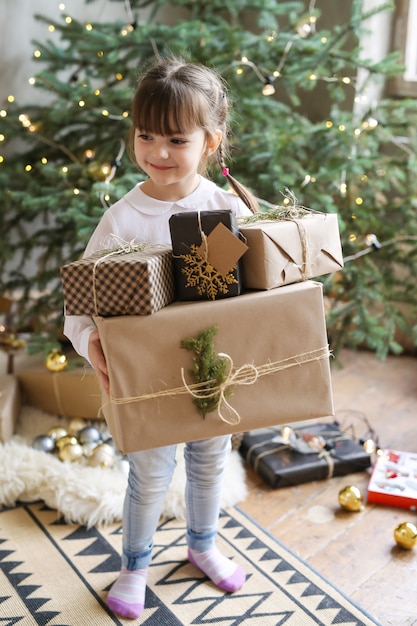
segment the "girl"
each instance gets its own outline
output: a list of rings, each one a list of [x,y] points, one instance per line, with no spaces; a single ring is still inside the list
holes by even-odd
[[[148,176],[105,212],[86,248],[85,257],[98,250],[114,246],[114,234],[126,241],[133,240],[158,244],[170,244],[169,219],[172,214],[184,211],[232,209],[238,216],[259,210],[256,201],[247,189],[231,177],[226,166],[228,123],[228,104],[224,84],[217,74],[203,66],[171,58],[157,63],[146,72],[140,80],[133,98],[131,147],[137,164]],[[130,468],[123,514],[123,535],[122,568],[108,595],[107,602],[110,609],[121,617],[134,619],[141,615],[144,605],[147,570],[150,563],[154,536],[159,520],[163,500],[174,470],[176,445],[128,454]],[[188,560],[207,575],[215,585],[228,592],[239,590],[245,580],[245,574],[239,566],[221,554],[215,546],[223,475],[230,446],[230,435],[185,444],[185,456],[187,480],[186,493]],[[92,319],[85,316],[66,316],[64,331],[78,353],[91,363],[104,390],[109,393],[107,368],[98,333]],[[236,194],[223,190],[203,176],[209,161],[214,158]]]

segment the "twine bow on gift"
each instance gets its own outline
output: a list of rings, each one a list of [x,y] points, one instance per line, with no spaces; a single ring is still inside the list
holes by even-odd
[[[238,385],[250,385],[255,383],[260,377],[273,374],[294,367],[298,367],[310,362],[328,359],[331,354],[327,345],[314,350],[273,362],[269,362],[258,366],[246,364],[238,368],[234,368],[231,356],[219,353],[229,361],[229,372],[225,381],[208,389],[209,385],[215,381],[206,381],[197,383],[187,384],[184,379],[184,371],[181,367],[181,375],[184,385],[180,387],[129,397],[119,397],[110,396],[109,401],[114,404],[119,405],[187,394],[195,398],[200,392],[207,394],[211,397],[217,395],[217,413],[222,421],[231,425],[238,425],[241,421],[241,417],[225,398],[226,392],[231,390]],[[222,407],[224,403],[232,416],[229,420],[222,412]]]
[[[226,399],[226,391],[231,389],[235,385],[247,385],[254,384],[258,378],[258,370],[253,364],[246,364],[236,369],[234,368],[232,358],[227,353],[218,353],[219,357],[227,360],[229,368],[224,381],[218,385],[213,389],[193,389],[185,380],[184,371],[181,367],[181,377],[185,388],[190,394],[194,398],[198,400],[213,398],[218,398],[217,403],[217,413],[221,420],[230,425],[239,424],[241,419],[239,414]],[[223,415],[222,406],[225,406],[231,417],[227,418]]]

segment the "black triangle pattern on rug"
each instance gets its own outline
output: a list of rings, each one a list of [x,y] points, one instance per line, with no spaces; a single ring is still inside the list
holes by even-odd
[[[247,581],[239,592],[228,594],[220,591],[186,560],[186,530],[184,521],[168,520],[161,524],[156,535],[152,564],[149,573],[145,611],[141,618],[133,622],[119,619],[109,612],[105,604],[106,593],[119,571],[122,530],[119,524],[98,529],[67,525],[45,506],[36,503],[0,511],[0,626],[115,626],[129,624],[149,626],[177,626],[206,625],[237,626],[241,625],[290,626],[297,624],[304,626],[381,626],[328,582],[236,508],[223,512],[220,518],[218,542],[222,552],[242,565],[247,573]],[[34,531],[33,540],[47,551],[50,567],[58,571],[49,572],[51,580],[44,580],[35,567],[36,559],[32,561],[26,536]],[[15,522],[11,517],[18,513],[23,531],[19,541],[14,539]],[[62,596],[56,584],[60,575],[64,589]]]

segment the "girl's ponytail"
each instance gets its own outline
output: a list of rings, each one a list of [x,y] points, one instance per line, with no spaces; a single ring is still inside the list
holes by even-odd
[[[241,183],[230,174],[229,169],[226,165],[224,159],[222,147],[222,142],[217,150],[218,160],[219,164],[223,175],[228,181],[230,185],[233,190],[241,199],[245,204],[251,211],[252,213],[256,213],[260,211],[259,205],[254,195]]]

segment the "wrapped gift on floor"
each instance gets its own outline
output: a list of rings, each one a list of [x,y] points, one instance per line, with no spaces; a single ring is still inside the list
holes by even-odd
[[[0,375],[0,442],[6,442],[13,436],[21,405],[20,396],[20,391],[16,377],[10,374]]]
[[[44,368],[39,367],[18,372],[17,377],[21,388],[23,401],[30,406],[34,407],[54,415],[71,418],[76,417],[88,419],[96,419],[100,417],[101,397],[101,392],[95,372],[90,368],[78,368],[70,371],[56,372],[50,372]]]
[[[343,259],[339,232],[337,215],[312,212],[305,210],[298,218],[277,220],[261,219],[262,213],[253,215],[253,223],[241,224],[240,229],[249,248],[247,252],[242,258],[243,284],[245,288],[262,289],[270,289],[331,273],[343,268]]]
[[[371,477],[368,487],[368,494],[367,499],[369,503],[373,503],[415,510],[417,509],[417,452],[413,453],[389,449],[385,449],[382,454],[378,456]]]
[[[65,265],[61,268],[61,274],[67,315],[101,315],[105,316],[124,315],[147,315],[155,312],[173,301],[174,297],[174,290],[171,246],[147,246],[142,249],[125,253],[120,249],[100,251],[89,257],[81,259]]]
[[[174,214],[170,219],[170,229],[173,252],[174,278],[177,299],[184,301],[191,300],[214,300],[239,295],[242,288],[241,272],[239,259],[246,252],[247,247],[239,237],[239,231],[236,218],[232,211],[226,210],[216,211],[196,211]]]
[[[331,423],[319,423],[294,429],[290,437],[283,435],[281,428],[275,428],[255,430],[245,433],[240,448],[240,452],[250,466],[273,488],[285,487],[366,470],[371,464],[371,457],[364,449],[363,445],[356,441],[347,433],[342,432],[337,422]]]
[[[157,315],[144,317],[95,318],[109,370],[111,397],[103,400],[102,409],[114,440],[121,453],[243,431],[248,429],[331,415],[333,411],[328,348],[321,284],[312,280],[274,290],[245,293],[236,298],[228,298],[213,302],[176,302],[162,309]],[[217,385],[195,383],[190,372],[195,364],[192,350],[182,347],[184,340],[196,337],[217,326],[213,341],[214,352],[227,363],[226,380]],[[214,409],[202,416],[198,411],[199,395],[218,402]]]

